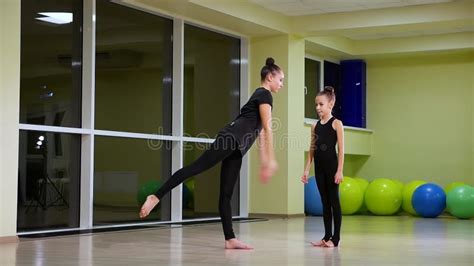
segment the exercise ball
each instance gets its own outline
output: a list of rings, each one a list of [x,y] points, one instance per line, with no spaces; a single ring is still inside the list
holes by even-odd
[[[451,183],[445,187],[445,192],[446,194],[450,192],[453,189],[460,186],[465,185],[466,185],[465,183],[461,182],[455,182]]]
[[[140,206],[146,201],[147,196],[153,194],[159,189],[161,185],[161,181],[160,181],[157,179],[152,179],[154,180],[149,180],[144,183],[139,189],[137,193],[137,201]]]
[[[347,214],[352,214],[358,211],[362,204],[363,200],[363,194],[361,189],[357,181],[350,177],[344,177],[343,181],[339,186],[339,194],[342,214],[349,215]]]
[[[358,184],[361,190],[363,197],[362,203],[361,206],[357,212],[359,213],[368,211],[367,210],[367,209],[364,198],[365,194],[365,192],[369,184],[369,182],[365,179],[358,177],[354,178],[354,179]]]
[[[184,182],[184,185],[186,188],[183,187],[183,204],[186,204],[182,206],[189,208],[190,209],[194,209],[194,185],[195,183],[194,178],[191,178]]]
[[[304,205],[305,213],[310,215],[317,216],[321,216],[323,212],[322,204],[320,195],[316,182],[314,175],[313,177],[308,178],[308,182],[304,187]]]
[[[397,186],[400,190],[401,191],[402,191],[404,187],[404,183],[400,181],[395,179],[391,179]]]
[[[442,187],[436,184],[432,183],[428,183],[420,186],[414,191],[412,198],[412,205],[417,214],[423,217],[428,218],[434,218],[440,215],[444,210],[446,206],[446,195]]]
[[[402,206],[403,210],[413,215],[417,215],[416,211],[415,210],[412,205],[412,197],[415,190],[420,186],[424,184],[426,184],[426,182],[421,180],[415,180],[406,184],[403,189],[402,193],[403,197]]]
[[[397,186],[399,189],[401,194],[403,192],[404,184],[404,183],[396,179],[391,179]],[[396,211],[398,212],[402,210],[402,205],[400,205],[399,209]],[[402,204],[403,202],[403,196],[402,198]]]
[[[365,202],[369,211],[374,214],[379,215],[391,215],[395,213],[400,207],[402,201],[402,197],[401,192],[398,186],[392,181],[388,179],[384,178],[379,178],[374,180],[369,184],[365,193]]]
[[[458,218],[463,219],[469,219],[474,217],[474,188],[470,186],[466,185],[462,185],[454,188],[447,193],[447,205],[449,210],[452,215]]]
[[[189,178],[191,179],[187,179],[184,183],[189,189],[192,192],[190,193],[194,193],[194,191],[195,182],[194,178]]]
[[[194,193],[191,187],[194,188],[191,184],[187,183],[183,184],[182,204],[183,208],[188,209],[193,209],[194,207]]]

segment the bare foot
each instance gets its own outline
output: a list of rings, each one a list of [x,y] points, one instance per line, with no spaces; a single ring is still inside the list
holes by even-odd
[[[144,204],[142,206],[140,210],[139,217],[142,219],[149,215],[149,214],[153,209],[159,202],[160,200],[154,195],[149,195],[146,200]]]
[[[327,243],[326,241],[324,247],[333,248],[333,247],[337,247],[338,246],[334,244],[332,240],[328,240]]]
[[[318,247],[322,247],[326,245],[326,242],[322,239],[319,241],[313,242],[309,242],[313,245],[311,246]]]
[[[249,250],[253,249],[253,247],[235,238],[231,238],[233,239],[226,240],[225,243],[225,249],[244,249]]]

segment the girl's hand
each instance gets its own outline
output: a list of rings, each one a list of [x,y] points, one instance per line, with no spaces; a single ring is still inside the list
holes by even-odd
[[[336,184],[340,184],[343,180],[343,176],[342,172],[336,172],[335,178],[335,182]]]
[[[305,170],[302,177],[301,178],[301,182],[303,182],[305,184],[309,183],[308,182],[309,171],[307,171]]]
[[[276,161],[274,160],[270,160],[272,161],[265,162],[261,164],[260,171],[260,179],[261,183],[265,184],[268,183],[271,177],[277,171],[278,167],[278,165]]]

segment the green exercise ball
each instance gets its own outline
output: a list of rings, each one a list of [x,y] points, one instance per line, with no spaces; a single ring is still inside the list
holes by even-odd
[[[369,184],[365,193],[365,200],[368,210],[372,213],[378,215],[391,215],[397,212],[402,202],[402,194],[397,184],[395,184],[392,180],[384,178],[378,178],[373,181]]]
[[[451,183],[445,187],[445,193],[448,193],[453,189],[460,186],[465,185],[466,185],[465,183],[461,182],[454,182],[452,183]]]
[[[391,179],[397,186],[400,190],[401,191],[402,191],[404,187],[404,183],[400,181],[395,179]]]
[[[339,192],[341,207],[342,214],[346,215],[354,213],[358,211],[362,204],[363,200],[363,194],[361,189],[357,181],[350,177],[344,177],[343,182],[339,186]]]
[[[137,193],[137,202],[139,205],[140,207],[146,200],[147,196],[155,193],[161,186],[161,181],[157,179],[152,179],[154,180],[149,180],[144,183],[143,184],[139,189]]]
[[[364,197],[365,193],[365,192],[369,184],[369,182],[365,179],[358,177],[354,178],[354,179],[358,184],[362,192],[362,194]],[[363,198],[361,206],[357,212],[359,213],[368,211],[367,210],[367,208],[363,197]]]
[[[193,194],[194,192],[195,182],[194,178],[191,178],[187,180],[184,183],[190,190]]]
[[[391,180],[396,184],[400,191],[401,194],[402,192],[404,187],[404,183],[396,179],[389,179]],[[402,210],[402,205],[400,205],[400,208],[396,211],[398,212]],[[402,198],[402,202],[403,204],[403,200]]]
[[[415,180],[410,182],[405,185],[402,191],[403,198],[402,203],[402,209],[407,212],[413,215],[418,215],[412,205],[412,197],[415,190],[420,186],[427,183],[427,182],[420,180]]]
[[[474,187],[466,185],[462,185],[454,188],[449,192],[447,194],[447,200],[446,198],[448,208],[451,214],[456,217],[462,219],[469,219],[474,217]]]

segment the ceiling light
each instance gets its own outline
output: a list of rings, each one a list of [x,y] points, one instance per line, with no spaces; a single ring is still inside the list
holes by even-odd
[[[41,12],[37,14],[39,14],[45,17],[39,17],[35,18],[38,20],[44,21],[49,23],[58,24],[58,25],[71,23],[73,20],[73,14],[68,12]]]

